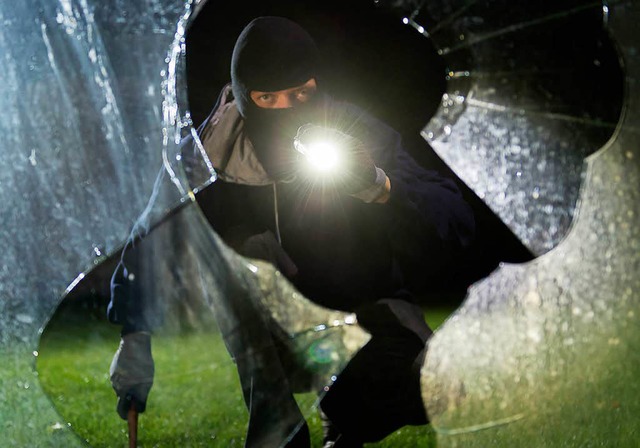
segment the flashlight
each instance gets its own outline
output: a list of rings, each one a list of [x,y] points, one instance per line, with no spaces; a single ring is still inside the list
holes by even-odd
[[[336,171],[340,164],[340,145],[336,135],[336,131],[311,124],[307,124],[300,127],[294,140],[294,147],[297,151],[305,156],[308,166],[314,171],[321,173],[331,173]]]

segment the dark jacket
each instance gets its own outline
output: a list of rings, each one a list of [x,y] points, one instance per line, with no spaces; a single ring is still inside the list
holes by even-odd
[[[425,286],[426,279],[435,279],[450,266],[457,252],[472,240],[474,232],[473,214],[453,181],[421,167],[402,149],[400,135],[388,126],[352,104],[325,99],[326,117],[338,117],[327,125],[337,127],[362,141],[377,166],[385,171],[391,182],[391,199],[385,204],[367,203],[341,192],[331,185],[315,185],[302,175],[283,181],[273,181],[262,167],[243,129],[243,121],[233,102],[226,102],[224,92],[219,105],[199,129],[201,141],[218,174],[218,181],[197,194],[198,202],[213,227],[229,245],[245,255],[254,256],[250,247],[256,236],[272,235],[280,237],[282,248],[296,267],[285,260],[278,266],[302,293],[319,304],[336,309],[350,311],[384,297],[408,299],[411,291]]]
[[[455,253],[471,241],[474,225],[472,214],[453,181],[419,167],[401,147],[399,135],[383,123],[350,104],[328,101],[332,111],[328,116],[341,117],[338,126],[363,142],[377,166],[385,171],[391,182],[391,196],[386,204],[367,203],[332,188],[313,188],[303,176],[275,182],[263,168],[243,130],[244,123],[233,102],[226,102],[223,94],[221,103],[199,129],[200,139],[218,174],[217,182],[198,191],[196,198],[213,228],[232,247],[244,255],[257,256],[274,263],[304,295],[321,305],[340,310],[356,311],[359,323],[373,335],[394,331],[402,334],[401,344],[412,366],[396,367],[397,353],[385,360],[398,375],[379,374],[378,360],[385,353],[374,345],[367,353],[375,355],[376,368],[361,362],[342,377],[344,385],[351,381],[369,385],[359,379],[373,372],[379,384],[393,383],[400,386],[413,371],[415,351],[421,352],[430,331],[422,319],[422,309],[407,304],[412,290],[439,276],[455,258]],[[289,422],[297,424],[303,419],[290,394],[299,385],[289,386],[292,375],[298,377],[299,365],[284,367],[290,347],[283,349],[280,345],[293,343],[289,333],[279,344],[272,335],[274,319],[263,319],[263,309],[229,286],[235,284],[231,278],[226,284],[225,303],[217,311],[225,343],[236,361],[250,415],[247,446],[266,446],[261,442],[249,442],[273,436],[281,440],[290,433]],[[162,315],[162,307],[137,286],[135,273],[144,273],[144,258],[134,248],[118,267],[113,278],[109,318],[123,326],[123,333],[152,329],[153,315]],[[186,140],[183,147],[185,161],[194,149],[194,142]],[[370,412],[379,412],[372,403]],[[418,399],[421,415],[425,411]]]
[[[411,301],[413,292],[429,286],[451,268],[459,251],[471,242],[474,234],[474,215],[453,181],[419,166],[402,148],[400,135],[388,126],[351,104],[327,100],[328,116],[339,117],[339,122],[333,124],[344,129],[363,142],[377,166],[384,170],[391,182],[391,196],[386,204],[367,203],[334,190],[313,188],[302,177],[286,182],[274,182],[260,163],[244,130],[244,123],[233,101],[226,101],[231,89],[227,85],[217,106],[198,130],[201,141],[218,175],[218,180],[196,194],[197,201],[214,229],[226,243],[243,255],[256,256],[255,245],[265,246],[258,257],[274,262],[302,293],[317,303],[334,309],[354,311],[381,298],[400,298]],[[136,273],[141,269],[135,251],[130,251],[113,275],[109,320],[123,326],[123,333],[152,329],[152,322],[161,322],[162,308],[136,289],[136,283],[127,280],[128,272]],[[192,139],[183,141],[183,152],[196,151]],[[281,240],[281,247],[276,243],[277,235]]]

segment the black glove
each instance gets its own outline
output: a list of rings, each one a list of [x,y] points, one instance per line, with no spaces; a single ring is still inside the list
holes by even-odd
[[[151,337],[149,333],[143,332],[135,332],[123,336],[118,349],[115,354],[110,367],[110,379],[117,396],[117,411],[121,418],[126,420],[128,412],[131,408],[133,402],[135,410],[140,413],[145,411],[147,398],[153,383],[154,373],[154,363],[151,351]]]
[[[361,141],[336,129],[309,124],[304,125],[299,128],[293,145],[298,151],[306,156],[307,160],[313,162],[315,155],[319,152],[330,152],[329,144],[336,151],[336,163],[335,167],[320,171],[322,175],[328,177],[344,191],[348,194],[356,194],[374,186],[378,178],[377,170],[373,160]],[[327,147],[315,146],[319,143],[328,143]]]
[[[272,231],[268,231],[248,237],[243,243],[239,251],[244,256],[251,258],[255,258],[269,262],[274,266],[289,279],[295,277],[298,271],[297,267],[283,248],[278,241]]]

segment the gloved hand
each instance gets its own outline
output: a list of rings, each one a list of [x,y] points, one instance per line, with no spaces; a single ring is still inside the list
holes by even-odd
[[[119,347],[115,354],[110,367],[110,379],[117,396],[117,411],[121,418],[126,420],[133,400],[136,412],[145,412],[147,398],[153,383],[154,373],[154,363],[151,351],[151,334],[146,332],[135,332],[124,335],[121,339]]]
[[[294,143],[294,147],[312,162],[315,158],[322,163],[326,161],[323,155],[335,151],[335,167],[328,167],[322,170],[329,177],[348,194],[356,194],[375,186],[379,179],[378,168],[360,140],[336,129],[315,125],[310,123],[299,127]],[[383,171],[382,184],[386,178]]]
[[[298,271],[297,267],[283,248],[278,241],[272,231],[268,230],[260,234],[253,235],[247,238],[243,243],[239,251],[244,256],[251,258],[255,258],[269,262],[273,265],[283,274],[289,279],[295,277]]]

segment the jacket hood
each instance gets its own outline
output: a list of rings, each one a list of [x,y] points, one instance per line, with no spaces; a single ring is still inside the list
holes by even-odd
[[[203,128],[200,134],[200,139],[207,154],[220,179],[229,182],[246,185],[261,186],[272,184],[273,181],[259,161],[252,144],[245,131],[245,124],[235,102],[230,102],[222,105],[209,120]]]

